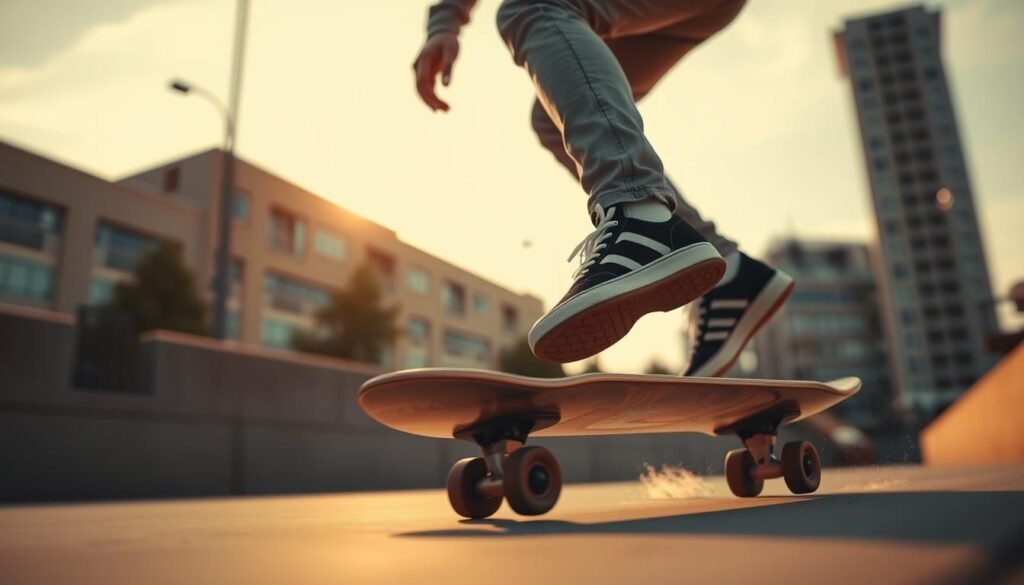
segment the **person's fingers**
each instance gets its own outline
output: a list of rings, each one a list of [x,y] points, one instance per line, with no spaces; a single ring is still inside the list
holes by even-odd
[[[439,109],[447,111],[449,106],[437,96],[435,90],[435,85],[436,75],[427,74],[419,79],[417,83],[417,89],[424,102],[430,107],[435,110]]]
[[[458,45],[454,44],[445,44],[441,57],[442,82],[444,86],[448,86],[450,84],[453,68],[453,66],[458,54]]]
[[[434,80],[435,76],[431,72],[431,57],[429,53],[421,53],[414,66],[417,91],[424,103],[433,109],[436,109],[438,100],[434,91]]]
[[[422,53],[414,65],[417,90],[424,103],[434,110],[448,111],[449,106],[436,95],[435,86],[436,80],[441,64],[442,55],[437,51]]]

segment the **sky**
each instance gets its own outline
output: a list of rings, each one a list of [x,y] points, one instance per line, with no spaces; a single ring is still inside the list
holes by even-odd
[[[464,35],[451,86],[441,91],[453,110],[434,114],[416,99],[410,66],[421,44],[428,2],[417,0],[252,0],[237,149],[241,157],[396,231],[401,239],[511,289],[538,295],[549,306],[566,292],[575,266],[564,260],[591,228],[580,186],[537,143],[528,123],[534,89],[525,73],[513,64],[493,25],[498,0],[481,0]],[[648,135],[672,177],[695,206],[752,255],[762,254],[774,238],[791,236],[867,242],[873,238],[874,227],[848,81],[840,77],[830,36],[845,19],[908,5],[881,0],[752,0],[732,25],[687,56],[640,105]],[[221,143],[220,115],[207,103],[167,91],[167,80],[178,76],[227,98],[235,2],[231,0],[3,0],[0,4],[0,138],[110,180]],[[1024,278],[1024,74],[1024,2],[1013,0],[949,0],[924,3],[943,12],[942,45],[996,294],[1004,295],[1012,283]],[[647,315],[622,342],[601,354],[601,367],[615,371],[641,371],[652,358],[673,369],[682,369],[682,312]],[[1005,325],[1020,326],[1024,321],[1004,310],[1000,315]]]

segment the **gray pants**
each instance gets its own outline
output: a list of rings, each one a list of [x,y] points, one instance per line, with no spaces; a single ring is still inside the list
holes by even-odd
[[[636,104],[682,56],[734,20],[746,0],[504,0],[498,11],[498,28],[516,63],[526,69],[535,84],[537,96],[532,113],[532,125],[542,144],[579,180],[588,197],[588,209],[654,197],[674,206],[676,213],[696,229],[724,255],[736,251],[737,245],[717,232],[713,223],[702,218],[665,175],[663,164],[644,134],[643,122]]]

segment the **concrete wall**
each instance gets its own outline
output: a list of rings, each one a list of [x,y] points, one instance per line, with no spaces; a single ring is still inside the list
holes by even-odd
[[[75,339],[74,320],[70,315],[0,305],[0,470],[0,502],[194,496],[441,487],[454,460],[478,453],[474,446],[453,441],[420,438],[390,430],[369,419],[355,403],[360,384],[381,370],[346,361],[276,352],[257,347],[164,332],[145,334],[140,341],[141,386],[130,392],[83,390],[70,386]],[[535,441],[554,450],[569,482],[636,479],[645,464],[682,464],[698,473],[719,472],[725,451],[740,445],[736,439],[685,435],[639,435],[615,437],[546,439]],[[826,461],[833,459],[827,443],[818,442]]]
[[[1024,463],[1024,369],[1024,344],[1021,344],[969,390],[965,395],[947,409],[921,433],[920,440],[925,463],[941,465],[967,464]]]

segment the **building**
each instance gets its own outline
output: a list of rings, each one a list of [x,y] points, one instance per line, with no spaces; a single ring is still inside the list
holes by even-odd
[[[878,276],[883,322],[889,344],[898,406],[929,416],[970,387],[995,361],[985,351],[985,337],[997,330],[990,283],[978,225],[976,202],[972,191],[940,49],[940,12],[918,6],[887,13],[847,20],[834,37],[841,73],[850,80],[877,226]]]
[[[398,304],[403,335],[384,358],[385,366],[398,368],[437,365],[495,368],[500,350],[524,337],[543,309],[540,299],[508,290],[402,242],[393,231],[357,215],[251,164],[238,160],[236,166],[237,189],[234,210],[232,286],[228,322],[231,336],[241,341],[287,350],[294,331],[315,328],[315,312],[327,303],[331,291],[344,287],[356,267],[367,262],[373,269],[384,292],[386,304]],[[137,260],[164,240],[182,244],[185,261],[211,301],[222,152],[212,149],[111,183],[5,143],[0,143],[0,302],[71,313],[81,304],[102,304],[110,298],[116,283],[130,278]]]
[[[836,406],[835,413],[858,428],[871,428],[883,423],[891,411],[892,391],[886,345],[882,328],[876,286],[867,245],[841,242],[804,241],[787,239],[774,242],[765,256],[766,261],[792,275],[796,281],[796,288],[780,312],[758,335],[756,346],[760,376],[777,379],[829,380],[849,376],[859,376],[864,384],[857,396]]]

